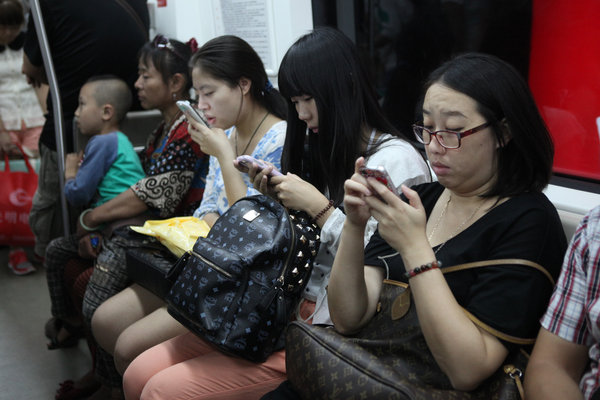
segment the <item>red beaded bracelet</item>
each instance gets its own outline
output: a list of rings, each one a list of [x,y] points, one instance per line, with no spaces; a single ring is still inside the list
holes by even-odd
[[[422,265],[411,270],[406,272],[405,275],[406,278],[409,279],[421,273],[431,270],[441,268],[442,264],[441,261],[437,260],[432,262]]]
[[[316,222],[332,207],[334,203],[333,200],[329,200],[328,205],[324,208],[315,216],[313,220]]]

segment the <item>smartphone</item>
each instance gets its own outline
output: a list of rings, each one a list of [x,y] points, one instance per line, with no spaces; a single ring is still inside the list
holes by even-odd
[[[210,128],[210,126],[208,122],[199,110],[192,106],[190,102],[186,100],[180,100],[176,102],[176,103],[180,110],[186,114],[186,116],[190,116],[196,121],[201,123]]]
[[[253,163],[257,164],[261,170],[269,166],[261,161],[256,159],[249,155],[243,155],[236,158],[236,160],[238,163],[238,168],[242,172],[248,172],[249,166]],[[276,176],[283,175],[277,169],[273,169],[269,175],[272,176]]]
[[[366,178],[370,177],[374,178],[388,187],[388,189],[398,196],[400,195],[398,191],[391,178],[386,170],[383,166],[378,166],[376,167],[364,167],[360,168],[359,172]]]

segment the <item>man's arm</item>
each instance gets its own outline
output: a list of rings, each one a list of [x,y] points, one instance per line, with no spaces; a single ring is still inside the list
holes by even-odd
[[[0,118],[0,157],[4,157],[5,151],[9,155],[20,155],[19,150],[13,142],[8,132],[4,128],[4,126]]]
[[[28,83],[32,85],[35,88],[40,88],[44,84],[48,84],[48,83],[44,67],[42,66],[37,66],[32,63],[27,55],[24,52],[23,56],[22,73],[26,75]]]
[[[578,399],[583,399],[583,395],[579,387],[579,382],[588,363],[588,350],[586,346],[570,342],[542,328],[539,333],[533,352],[527,366],[524,383],[527,400]]]

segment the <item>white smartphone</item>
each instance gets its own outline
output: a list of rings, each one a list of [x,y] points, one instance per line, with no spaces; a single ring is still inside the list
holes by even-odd
[[[256,159],[249,155],[243,155],[236,158],[236,160],[238,163],[238,169],[242,172],[248,172],[249,166],[253,163],[257,164],[261,170],[269,166],[261,161]],[[270,176],[276,176],[283,175],[277,169],[273,169],[269,175]]]
[[[204,116],[201,111],[192,106],[190,102],[186,100],[180,100],[176,102],[176,103],[180,110],[193,118],[198,122],[199,122],[210,128],[210,126],[208,122]]]
[[[388,189],[398,196],[400,195],[397,189],[393,183],[391,178],[385,168],[381,166],[375,167],[363,167],[358,171],[366,178],[371,177],[382,183],[388,187]]]

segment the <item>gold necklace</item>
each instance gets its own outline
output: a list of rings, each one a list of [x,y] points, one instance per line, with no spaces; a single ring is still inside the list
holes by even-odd
[[[432,238],[436,231],[441,221],[445,214],[449,204],[451,200],[451,196],[449,195],[444,207],[437,220],[435,225],[432,230],[428,238],[429,242],[431,243]]]
[[[269,114],[268,110],[267,112],[255,129],[250,138],[246,146],[242,152],[242,154],[246,154],[246,152],[248,149],[252,141],[262,124],[265,120]],[[238,152],[238,131],[236,127],[235,144],[236,157],[240,155]]]
[[[457,234],[465,225],[468,222],[472,219],[481,208],[485,202],[482,202],[473,212],[469,217],[469,218],[464,220],[456,229],[445,241],[440,244],[436,250],[434,250],[434,254],[437,254],[445,244]],[[448,199],[441,213],[436,222],[436,224],[427,238],[431,245],[432,238],[441,222],[451,201],[451,196],[449,193]]]

